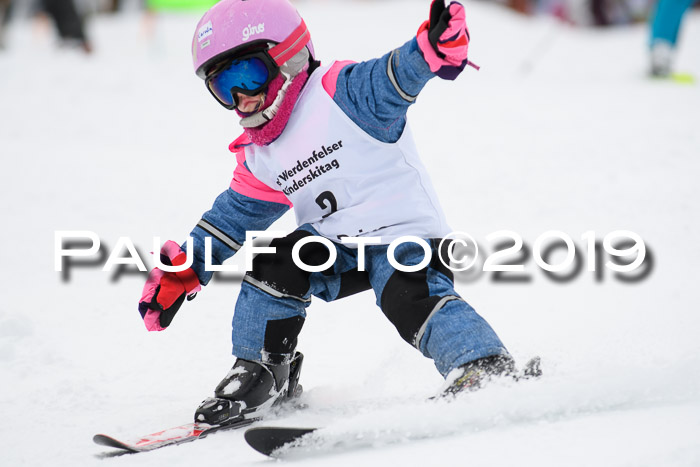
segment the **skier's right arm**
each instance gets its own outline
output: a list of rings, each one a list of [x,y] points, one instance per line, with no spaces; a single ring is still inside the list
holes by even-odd
[[[190,235],[193,239],[193,253],[194,259],[192,267],[198,277],[201,284],[206,286],[214,272],[205,270],[205,238],[210,237],[212,244],[210,253],[212,265],[220,265],[239,250],[246,239],[246,231],[252,230],[261,231],[266,229],[276,220],[289,209],[289,205],[277,202],[268,201],[240,193],[239,187],[235,186],[236,178],[231,187],[217,197],[212,208],[204,214]]]
[[[191,297],[210,281],[213,272],[205,269],[205,240],[208,236],[212,242],[210,254],[211,265],[219,265],[235,254],[244,242],[247,230],[264,230],[285,213],[292,205],[281,192],[271,189],[255,178],[246,166],[244,153],[234,147],[235,141],[230,149],[237,153],[238,164],[230,187],[218,196],[211,209],[204,214],[191,233],[193,251],[189,253],[193,258],[192,266],[178,273],[166,272],[156,268],[151,271],[145,284],[139,306],[139,311],[149,331],[162,331],[168,326],[184,301],[186,297]],[[176,266],[184,264],[186,257],[186,243],[181,247],[170,240],[163,247],[160,254],[162,263]]]

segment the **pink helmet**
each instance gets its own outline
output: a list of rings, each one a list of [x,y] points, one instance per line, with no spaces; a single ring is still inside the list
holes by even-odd
[[[306,46],[313,61],[314,52],[309,32],[303,20],[295,8],[286,0],[221,0],[205,13],[197,25],[192,44],[193,65],[197,75],[203,79],[210,67],[226,57],[235,55],[252,46],[259,45],[276,44],[267,51],[278,66],[282,65],[301,51]]]

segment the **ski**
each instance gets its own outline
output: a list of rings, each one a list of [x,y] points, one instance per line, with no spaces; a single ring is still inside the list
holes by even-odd
[[[254,449],[264,455],[275,458],[283,456],[293,449],[302,448],[307,448],[312,445],[320,446],[329,441],[318,437],[311,439],[306,436],[315,432],[321,428],[313,428],[260,426],[247,429],[244,434],[245,441]],[[511,375],[514,381],[520,381],[539,378],[542,374],[540,357],[536,356],[527,361],[523,368],[515,375]],[[443,394],[427,399],[432,401],[454,396],[454,394]]]
[[[675,72],[677,73],[672,73],[669,77],[670,80],[676,83],[682,84],[691,85],[695,84],[695,78],[693,74],[689,73],[683,73]]]
[[[660,82],[666,82],[679,84],[684,85],[695,85],[696,81],[695,76],[691,73],[681,72],[673,72],[666,76],[651,76],[652,80]]]
[[[245,441],[255,450],[267,456],[274,457],[276,452],[285,445],[290,445],[304,437],[304,436],[317,430],[318,428],[279,427],[278,427],[257,427],[247,429],[244,434]]]
[[[124,441],[115,438],[104,434],[96,434],[93,438],[93,442],[99,445],[120,449],[126,452],[135,453],[150,451],[167,446],[176,445],[201,439],[215,432],[243,428],[259,420],[253,417],[252,419],[241,419],[221,425],[211,425],[204,423],[191,423],[171,428],[161,431],[149,434],[132,440]]]

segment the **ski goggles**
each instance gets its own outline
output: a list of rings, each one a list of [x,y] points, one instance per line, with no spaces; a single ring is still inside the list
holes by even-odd
[[[206,77],[205,83],[210,92],[221,105],[230,110],[234,109],[237,105],[236,98],[236,93],[252,96],[256,95],[265,90],[268,85],[279,73],[279,69],[267,52],[260,51],[240,56],[225,62]]]

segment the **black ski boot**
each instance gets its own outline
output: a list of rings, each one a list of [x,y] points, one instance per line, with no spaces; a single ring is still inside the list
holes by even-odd
[[[255,418],[276,404],[299,395],[303,389],[298,383],[304,355],[296,351],[293,358],[289,363],[281,364],[267,364],[241,359],[237,359],[234,365],[223,380],[216,386],[214,398],[208,398],[203,401],[195,412],[195,422],[201,422],[213,425],[225,424],[243,419]]]
[[[475,360],[458,367],[459,372],[455,371],[456,375],[454,379],[443,392],[443,396],[455,395],[462,392],[478,390],[488,381],[495,377],[516,377],[514,360],[508,355],[495,355]]]
[[[520,372],[516,371],[514,361],[509,355],[495,355],[470,362],[459,367],[455,378],[442,393],[443,396],[453,396],[459,393],[467,391],[475,391],[481,388],[487,382],[499,377],[512,378],[515,382],[522,379],[539,378],[542,374],[539,357],[535,357],[528,361]]]

